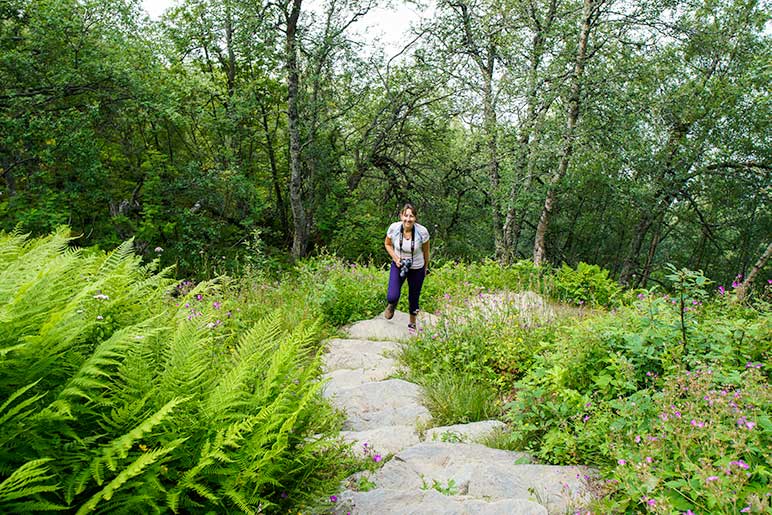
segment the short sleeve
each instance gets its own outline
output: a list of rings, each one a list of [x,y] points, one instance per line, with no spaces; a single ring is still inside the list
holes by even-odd
[[[399,232],[398,228],[399,226],[399,222],[395,222],[397,223],[392,223],[387,230],[386,238],[387,237],[388,237],[394,241],[395,237],[398,236]]]
[[[418,229],[419,234],[421,241],[422,244],[429,241],[430,240],[430,236],[429,232],[427,228],[423,226],[419,226]]]

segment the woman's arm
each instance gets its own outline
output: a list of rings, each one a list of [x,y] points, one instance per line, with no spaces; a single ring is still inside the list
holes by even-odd
[[[391,238],[387,236],[384,242],[385,248],[387,252],[398,267],[401,266],[401,260],[399,256],[396,252],[394,248],[393,243]]]
[[[431,242],[427,241],[422,244],[422,249],[424,260],[424,270],[426,274],[428,272],[428,268],[430,256],[430,243]]]

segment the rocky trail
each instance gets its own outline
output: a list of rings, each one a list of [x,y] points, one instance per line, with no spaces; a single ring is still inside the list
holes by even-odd
[[[345,411],[347,416],[342,437],[353,443],[352,452],[373,457],[378,454],[388,461],[376,472],[361,472],[348,480],[350,487],[336,496],[335,513],[358,515],[416,514],[429,515],[483,514],[488,515],[526,515],[559,514],[570,512],[588,496],[584,476],[590,471],[583,467],[533,464],[527,454],[489,448],[474,442],[504,425],[498,421],[487,421],[444,427],[431,427],[431,414],[422,404],[421,387],[393,376],[398,375],[397,357],[402,345],[409,345],[406,314],[398,311],[391,321],[381,317],[356,323],[348,329],[348,338],[328,340],[324,362],[325,376],[328,380],[324,394],[338,408]],[[433,322],[431,314],[419,319],[419,326]]]

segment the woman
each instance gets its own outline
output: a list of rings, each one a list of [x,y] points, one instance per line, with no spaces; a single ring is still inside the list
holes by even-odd
[[[429,243],[430,235],[426,228],[416,222],[417,211],[412,204],[406,203],[400,213],[400,222],[396,222],[390,225],[384,242],[386,250],[392,259],[390,273],[387,297],[388,304],[384,315],[387,320],[392,318],[401,293],[401,288],[406,278],[408,283],[409,317],[408,331],[413,335],[416,331],[416,316],[419,310],[419,298],[424,279],[428,271],[429,255]],[[407,266],[406,270],[401,272],[403,263]]]

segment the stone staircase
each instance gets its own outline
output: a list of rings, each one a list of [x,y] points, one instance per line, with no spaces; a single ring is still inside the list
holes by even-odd
[[[504,426],[500,421],[489,421],[420,430],[430,425],[431,415],[421,402],[421,387],[394,377],[398,373],[396,359],[402,345],[409,344],[407,313],[397,312],[391,321],[381,317],[356,323],[348,329],[349,338],[329,340],[324,360],[325,376],[328,380],[323,394],[337,407],[347,413],[342,437],[352,443],[352,452],[393,457],[377,472],[362,472],[349,479],[348,485],[368,484],[367,492],[349,488],[337,495],[333,510],[335,514],[370,515],[455,515],[467,514],[496,515],[532,515],[571,513],[588,499],[585,477],[592,472],[585,467],[537,465],[526,454],[489,448],[473,442]],[[419,318],[419,327],[435,322],[430,314]]]

